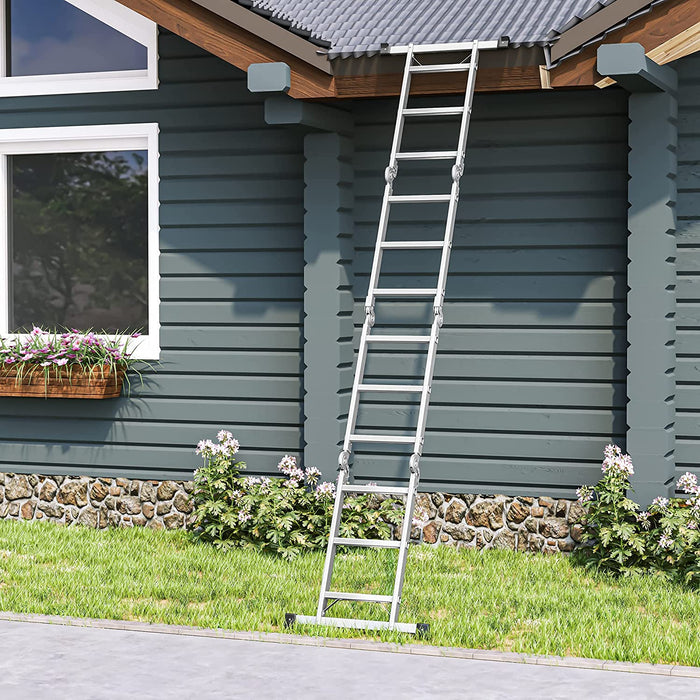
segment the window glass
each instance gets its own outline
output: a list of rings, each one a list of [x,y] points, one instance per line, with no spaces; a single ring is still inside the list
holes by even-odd
[[[6,0],[8,15],[8,76],[22,76],[127,70],[147,68],[147,48],[80,10],[64,0]]]
[[[148,152],[144,151],[96,152],[10,156],[10,205],[11,279],[10,332],[24,332],[36,325],[47,329],[65,327],[109,332],[141,329],[148,333]]]

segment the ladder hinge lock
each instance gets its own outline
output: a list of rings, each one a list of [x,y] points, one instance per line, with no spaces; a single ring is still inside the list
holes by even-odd
[[[455,183],[459,182],[464,172],[464,165],[461,161],[457,163],[452,167],[452,179]]]
[[[420,467],[419,469],[420,461],[420,453],[413,453],[410,458],[409,462],[409,466],[412,474],[420,474]]]
[[[443,327],[444,319],[443,314],[443,310],[442,306],[436,306],[433,311],[434,311],[435,320],[439,328]]]
[[[376,320],[374,307],[372,306],[365,307],[366,321],[367,324],[370,328],[374,326]]]
[[[338,471],[343,471],[347,475],[349,472],[349,463],[350,453],[345,450],[340,452],[338,459]]]
[[[392,186],[395,179],[398,173],[398,165],[389,165],[385,170],[385,180],[388,185]]]

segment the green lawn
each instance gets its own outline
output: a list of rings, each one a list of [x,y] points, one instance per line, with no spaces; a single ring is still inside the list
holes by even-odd
[[[285,612],[314,614],[323,560],[323,553],[312,553],[290,563],[251,551],[217,552],[208,546],[192,543],[184,532],[155,532],[139,528],[106,531],[0,521],[0,608],[4,611],[133,620],[246,630],[280,631]],[[649,578],[616,581],[588,574],[565,558],[526,555],[500,551],[483,552],[425,547],[411,549],[404,592],[403,621],[430,622],[432,631],[426,643],[544,654],[572,655],[605,659],[700,665],[700,594]],[[341,590],[363,590],[380,593],[389,589],[393,572],[386,556],[397,556],[394,551],[339,555],[337,587]],[[410,637],[383,632],[378,638],[414,642]],[[334,607],[334,616],[349,615],[350,603]],[[323,628],[323,633],[343,636],[361,633]],[[299,632],[319,633],[307,627]]]

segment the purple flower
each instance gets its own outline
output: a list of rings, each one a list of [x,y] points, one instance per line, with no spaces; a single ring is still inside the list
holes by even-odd
[[[68,359],[66,358],[60,358],[62,359],[58,359],[54,360],[54,364],[58,366],[62,366],[67,364],[68,363]]]
[[[136,332],[132,334],[131,333],[131,338],[137,338],[141,337],[141,333],[137,332]]]

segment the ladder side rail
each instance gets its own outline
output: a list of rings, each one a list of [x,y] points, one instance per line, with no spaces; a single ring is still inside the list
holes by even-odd
[[[319,597],[316,617],[318,621],[323,617],[325,608],[326,597],[330,587],[331,579],[336,551],[336,545],[335,541],[338,536],[343,507],[344,495],[343,489],[346,476],[346,470],[341,468],[338,474],[336,485],[335,501],[330,530]]]
[[[385,185],[377,237],[365,306],[365,319],[362,330],[355,373],[353,382],[343,447],[343,451],[348,458],[352,447],[351,436],[355,431],[359,405],[359,387],[362,382],[367,354],[367,337],[374,323],[374,291],[377,287],[383,253],[382,245],[385,239],[388,226],[390,203],[389,199],[393,191],[393,182],[396,172],[396,155],[400,147],[404,123],[403,110],[407,104],[410,91],[411,78],[409,68],[413,59],[412,50],[406,53],[406,59],[399,106],[396,119],[393,139],[388,166],[385,173]]]
[[[416,436],[414,444],[414,455],[413,459],[417,460],[421,456],[423,451],[427,419],[427,415],[432,385],[440,328],[442,324],[442,313],[435,314],[431,328],[431,339],[426,360],[425,372],[419,406],[419,411],[416,428]],[[418,468],[417,462],[414,467]]]
[[[419,470],[412,470],[409,485],[409,491],[406,500],[406,506],[404,518],[402,525],[401,544],[399,550],[397,566],[392,597],[392,603],[389,621],[392,629],[398,622],[400,608],[402,591],[405,575],[406,563],[412,525],[413,512],[417,493],[419,478]]]
[[[471,56],[471,69],[469,74],[465,93],[464,108],[461,121],[456,161],[452,174],[453,179],[443,243],[443,248],[434,304],[434,318],[431,330],[431,338],[426,363],[423,388],[420,402],[415,446],[414,450],[416,455],[420,456],[423,449],[428,410],[440,330],[443,322],[443,307],[457,211],[459,202],[460,181],[464,166],[465,152],[468,135],[478,64],[479,45],[476,41]]]
[[[393,183],[397,173],[397,157],[402,139],[405,120],[403,112],[408,102],[410,92],[411,80],[410,67],[413,60],[413,54],[412,47],[409,47],[406,58],[398,111],[395,124],[393,138],[388,165],[385,171],[385,186],[376,242],[365,307],[371,309],[374,305],[374,290],[378,285],[380,271],[383,252],[382,245],[386,237],[388,225],[390,206],[390,198],[393,192]]]
[[[352,447],[351,437],[355,432],[358,413],[359,409],[360,389],[364,376],[364,372],[366,363],[368,344],[367,339],[371,329],[374,324],[374,311],[365,311],[365,318],[362,328],[356,364],[356,368],[352,387],[345,434],[343,444],[343,454],[345,459],[349,458]]]
[[[444,302],[446,283],[453,240],[454,229],[459,201],[460,181],[464,170],[466,146],[468,138],[478,65],[479,51],[478,44],[476,44],[471,57],[472,67],[469,73],[465,95],[464,108],[461,122],[456,162],[452,172],[452,185],[444,238],[444,245],[437,285],[437,292],[435,300],[435,309],[442,309]]]

